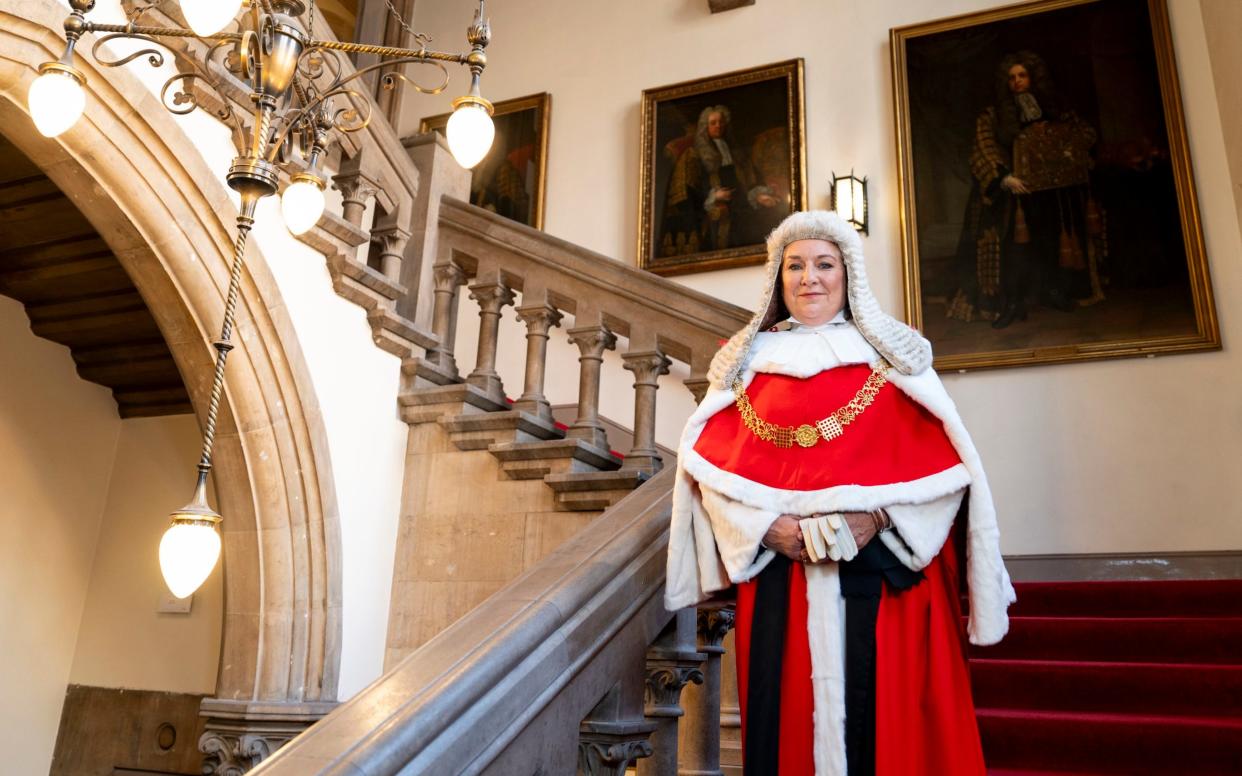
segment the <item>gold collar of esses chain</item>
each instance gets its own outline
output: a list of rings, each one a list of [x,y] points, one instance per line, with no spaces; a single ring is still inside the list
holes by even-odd
[[[780,426],[761,419],[751,404],[740,377],[735,380],[732,387],[740,415],[745,426],[760,439],[772,443],[781,448],[790,448],[795,441],[803,448],[812,447],[821,440],[830,441],[842,435],[845,427],[857,419],[874,400],[879,391],[887,382],[888,363],[881,359],[873,368],[865,383],[848,403],[825,418],[814,423],[797,426]]]

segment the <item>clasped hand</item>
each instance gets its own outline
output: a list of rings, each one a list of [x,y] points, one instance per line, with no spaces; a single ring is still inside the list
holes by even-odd
[[[795,561],[806,563],[812,562],[805,547],[803,534],[798,516],[783,513],[770,526],[763,539],[763,545]],[[843,517],[860,551],[876,534],[876,524],[868,513],[851,512],[843,513]]]

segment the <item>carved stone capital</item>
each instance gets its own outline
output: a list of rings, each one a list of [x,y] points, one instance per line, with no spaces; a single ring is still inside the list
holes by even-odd
[[[546,337],[552,327],[559,326],[563,316],[559,310],[548,304],[518,307],[516,311],[518,319],[526,324],[528,336],[535,336]]]
[[[389,255],[402,256],[412,233],[407,229],[394,225],[372,229],[371,234],[372,239],[380,245],[381,255],[387,256]]]
[[[692,377],[685,380],[684,384],[690,391],[694,397],[697,405],[702,402],[710,386],[710,381],[705,377]]]
[[[703,684],[704,676],[698,662],[690,662],[657,660],[648,662],[645,692],[645,714],[650,717],[680,717],[684,713],[679,703],[682,690],[688,683]]]
[[[365,206],[366,201],[379,192],[379,181],[361,172],[350,172],[334,175],[332,179],[332,188],[341,192],[344,205],[358,205]]]
[[[713,653],[723,653],[723,641],[729,630],[734,627],[735,617],[735,611],[731,608],[699,608],[697,615],[697,627],[702,651]]]
[[[481,313],[499,315],[504,306],[512,305],[515,300],[515,295],[513,291],[502,283],[486,283],[470,285],[470,298],[476,301],[479,305]]]
[[[642,386],[656,386],[658,376],[668,374],[672,362],[661,352],[656,350],[633,353],[627,353],[622,356],[624,369],[633,372],[635,376],[635,387]]]
[[[270,738],[255,734],[230,735],[209,730],[200,737],[198,748],[205,755],[202,771],[205,776],[241,776],[269,757],[273,751],[286,743],[289,739]]]
[[[651,756],[653,752],[652,745],[644,738],[636,740],[613,740],[607,735],[597,737],[584,734],[579,740],[578,755],[578,773],[582,776],[625,776],[627,763],[632,760]]]
[[[467,279],[463,270],[455,264],[450,263],[436,265],[433,269],[435,288],[436,292],[454,292],[457,287],[463,285]]]
[[[199,737],[198,748],[204,755],[202,773],[206,776],[242,776],[330,711],[337,704],[329,702],[255,703],[208,698],[203,701],[200,714],[207,717],[205,732]]]
[[[570,341],[578,346],[583,358],[600,360],[605,350],[615,349],[617,340],[616,335],[604,326],[600,325],[569,328],[567,331]]]

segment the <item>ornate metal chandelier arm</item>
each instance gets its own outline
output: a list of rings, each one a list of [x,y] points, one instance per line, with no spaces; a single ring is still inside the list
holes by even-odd
[[[435,61],[465,64],[470,63],[471,53],[450,53],[427,50],[423,48],[415,49],[326,40],[312,40],[307,43],[307,48],[316,48],[354,53],[377,55],[383,57],[401,58],[409,62],[434,60]],[[385,61],[382,65],[393,65],[394,61]]]
[[[194,38],[204,40],[240,40],[243,34],[239,32],[222,32],[207,36],[201,36],[188,29],[169,27],[145,26],[126,24],[121,25],[86,22],[82,32],[101,33],[112,33],[124,36],[164,37],[181,38]]]

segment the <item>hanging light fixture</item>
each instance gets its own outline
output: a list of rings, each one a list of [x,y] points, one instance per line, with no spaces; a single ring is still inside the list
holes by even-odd
[[[846,176],[837,176],[832,172],[831,205],[833,209],[860,232],[864,234],[868,234],[868,208],[866,188],[867,178],[857,178],[852,171]]]
[[[333,132],[358,132],[370,125],[373,103],[358,91],[361,76],[379,69],[408,64],[428,65],[441,71],[443,82],[433,87],[419,86],[395,71],[381,74],[378,83],[387,90],[406,84],[423,93],[438,94],[449,84],[446,63],[466,65],[472,75],[469,93],[454,104],[458,113],[470,112],[448,129],[452,152],[466,168],[484,158],[493,140],[490,103],[480,95],[479,84],[491,32],[481,0],[467,35],[471,51],[459,54],[427,50],[428,37],[413,33],[398,16],[398,23],[414,36],[420,48],[405,48],[313,39],[311,23],[304,34],[296,20],[308,11],[305,0],[182,0],[182,9],[191,30],[141,24],[153,4],[138,4],[124,25],[88,23],[85,18],[95,0],[69,0],[71,11],[64,24],[68,44],[60,60],[43,64],[28,93],[28,106],[39,132],[51,138],[69,129],[84,112],[86,78],[73,64],[76,45],[85,33],[101,33],[90,51],[98,66],[117,67],[143,56],[155,68],[164,64],[164,52],[151,47],[113,59],[102,46],[113,39],[134,39],[142,44],[198,36],[207,44],[204,56],[180,60],[192,69],[169,78],[160,93],[166,110],[182,115],[199,108],[198,88],[215,90],[224,106],[215,116],[234,125],[235,136],[245,139],[225,178],[241,199],[220,338],[212,343],[216,356],[194,496],[189,504],[173,513],[159,549],[161,568],[170,590],[180,598],[192,594],[210,574],[220,556],[220,515],[209,507],[206,496],[226,363],[232,342],[247,241],[259,200],[278,192],[282,169],[291,176],[282,198],[282,211],[289,229],[297,235],[310,229],[323,214],[325,180],[318,167]],[[241,120],[216,80],[222,67],[250,86],[253,112],[248,123]],[[380,62],[351,72],[343,57],[351,52],[378,55]],[[245,6],[237,31],[224,31]],[[348,103],[345,107],[332,107],[334,99]],[[314,0],[310,0],[310,20],[314,18]]]
[[[182,0],[181,9],[188,25],[198,37],[209,37],[221,31],[236,17],[242,6],[241,0]]]

